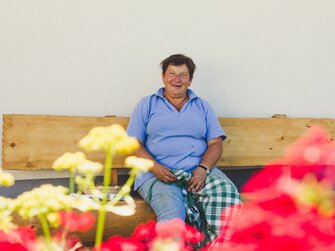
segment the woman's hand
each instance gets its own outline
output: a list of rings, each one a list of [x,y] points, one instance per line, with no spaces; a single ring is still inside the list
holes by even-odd
[[[202,168],[198,167],[192,171],[192,176],[188,184],[188,189],[189,193],[191,191],[198,192],[204,187],[207,176],[206,172],[207,171]]]
[[[150,170],[150,172],[154,174],[158,180],[162,181],[163,182],[170,183],[176,181],[176,176],[170,172],[168,168],[167,167],[156,162],[154,158],[152,157],[144,146],[142,142],[140,142],[140,146],[135,153],[135,156],[145,158],[154,161],[155,165]]]
[[[171,173],[169,169],[163,165],[156,163],[152,169],[150,171],[155,175],[157,179],[163,182],[168,183],[175,182],[176,180],[176,176],[172,173]]]

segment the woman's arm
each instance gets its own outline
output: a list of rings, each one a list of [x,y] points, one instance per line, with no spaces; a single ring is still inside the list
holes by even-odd
[[[223,142],[221,137],[217,138],[215,138],[207,142],[207,149],[204,154],[200,164],[206,167],[210,170],[214,167],[220,158],[223,152]],[[207,175],[206,170],[200,167],[198,167],[192,171],[192,176],[189,182],[189,186],[188,190],[190,191],[194,189],[195,193],[196,192],[200,191],[203,187],[205,183]]]
[[[208,146],[206,151],[203,156],[202,160],[200,163],[200,164],[205,166],[211,170],[217,163],[221,156],[223,152],[223,142],[221,138],[221,137],[213,139],[209,141],[208,142]]]

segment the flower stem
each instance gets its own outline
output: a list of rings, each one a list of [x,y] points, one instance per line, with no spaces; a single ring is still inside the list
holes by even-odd
[[[47,221],[46,216],[45,214],[40,214],[42,215],[38,215],[38,217],[41,223],[42,228],[45,238],[48,244],[49,243],[51,242],[51,236],[49,226]]]
[[[116,205],[122,198],[130,193],[131,186],[133,185],[135,179],[135,175],[130,175],[130,176],[126,182],[122,187],[121,189],[112,200],[111,199],[110,205]]]
[[[105,205],[107,201],[108,197],[108,188],[110,184],[111,178],[111,173],[113,156],[110,150],[107,150],[106,153],[105,164],[105,168],[103,186],[102,190],[103,196],[98,216],[95,243],[97,250],[100,250],[101,243],[102,241],[104,228],[106,213]]]
[[[73,171],[68,172],[70,173],[69,184],[69,191],[70,195],[72,193],[74,193],[75,183],[75,175]]]
[[[111,155],[110,151],[106,151],[105,168],[104,179],[103,186],[105,190],[106,191],[102,191],[107,194],[107,188],[109,187],[111,180],[112,161],[113,160],[112,153]]]

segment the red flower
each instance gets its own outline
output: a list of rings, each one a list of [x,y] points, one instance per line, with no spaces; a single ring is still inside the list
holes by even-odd
[[[152,220],[151,220],[144,224],[140,224],[135,228],[134,232],[131,236],[131,239],[135,240],[140,242],[147,243],[151,242],[157,236],[155,228],[156,226],[156,222]]]
[[[196,229],[192,227],[185,224],[185,222],[178,218],[177,218],[164,222],[160,222],[156,227],[158,237],[162,239],[179,239],[182,243],[186,242],[192,243],[196,243],[200,241],[204,238],[203,234],[201,233]]]
[[[332,218],[327,217],[316,213],[317,212],[311,212],[309,215],[305,216],[304,220],[301,224],[301,228],[307,233],[308,240],[311,245],[315,247],[329,246],[333,245],[335,248],[335,221],[334,217]],[[327,250],[331,250],[333,249],[329,249]]]
[[[64,240],[64,235],[63,231],[60,230],[60,231],[53,232],[52,239],[53,242],[58,243],[63,243],[61,244],[64,250],[69,250],[73,248],[77,243],[80,243],[80,241],[79,237],[73,234],[71,235],[67,235],[65,239]],[[82,250],[81,248],[77,248],[76,251],[78,251]],[[84,250],[86,250],[85,248]]]
[[[186,228],[185,237],[185,241],[191,243],[195,244],[201,242],[204,238],[204,234],[200,232],[195,228],[186,224],[185,223]]]
[[[68,231],[73,232],[77,231],[84,232],[88,230],[93,226],[95,222],[95,218],[92,213],[88,212],[82,213],[78,213],[71,211],[62,211],[59,213],[60,217],[60,225],[68,229]]]
[[[96,247],[92,249],[94,250],[93,251],[138,251],[143,251],[147,250],[147,245],[138,241],[127,238],[120,236],[111,236],[113,237],[109,238],[107,242],[102,243],[100,249]]]
[[[288,146],[285,152],[285,158],[288,164],[292,164],[294,165],[298,164],[306,166],[311,165],[335,165],[334,158],[330,158],[334,152],[335,148],[335,143],[330,140],[331,137],[319,126],[312,126],[305,135],[300,138],[294,143],[292,145]]]
[[[24,246],[19,243],[12,243],[5,241],[0,241],[0,250],[5,251],[27,251],[29,250],[24,247]]]
[[[280,177],[286,173],[290,174],[289,173],[287,167],[288,166],[283,165],[278,161],[279,162],[274,162],[269,165],[264,167],[263,169],[252,176],[245,184],[241,190],[245,193],[260,192],[260,190],[265,189],[267,190],[266,195],[268,195],[272,193],[271,191],[267,191],[270,189],[273,191],[275,190],[275,186],[274,185]]]
[[[187,225],[180,218],[160,223],[157,225],[155,221],[148,221],[147,223],[138,225],[133,233],[130,238],[126,238],[121,236],[114,236],[107,240],[109,241],[101,243],[100,250],[96,246],[92,251],[107,251],[111,250],[116,251],[144,251],[148,250],[159,243],[160,245],[164,245],[170,242],[174,242],[177,243],[180,249],[178,250],[194,250],[190,243],[197,243],[203,240],[203,235],[199,231],[192,227]],[[163,242],[167,239],[167,243]]]
[[[13,230],[8,233],[4,233],[4,232],[0,230],[0,250],[28,250],[28,248],[36,239],[36,234],[34,230],[29,226],[25,226],[27,227],[17,227],[19,228]]]
[[[263,221],[258,223],[249,225],[248,227],[241,229],[240,229],[233,234],[231,241],[235,243],[254,244],[260,245],[264,246],[271,236],[271,226],[269,222]]]
[[[274,161],[252,177],[242,189],[248,200],[244,203],[242,211],[237,221],[235,231],[230,241],[218,243],[214,250],[224,249],[233,251],[242,250],[264,251],[296,250],[300,251],[311,250],[316,251],[335,250],[335,214],[333,205],[335,197],[331,187],[335,187],[335,145],[324,131],[317,127],[312,127],[306,135],[288,148],[283,159]],[[331,184],[329,191],[319,190],[311,186],[315,183],[307,183],[314,180],[318,184]],[[328,214],[322,215],[317,207],[319,204],[328,207]],[[311,200],[309,204],[303,203],[298,199]],[[307,179],[310,177],[316,177],[316,179]]]
[[[261,251],[304,251],[311,250],[309,245],[305,238],[287,235],[282,235],[284,236],[273,236],[267,241],[265,245],[261,246],[259,246],[258,250]]]
[[[282,177],[297,179],[303,178],[306,174],[311,173],[319,180],[326,179],[330,180],[335,185],[335,142],[330,140],[330,136],[326,134],[322,128],[313,125],[303,137],[299,139],[293,144],[286,149],[284,159],[276,160],[270,163],[252,177],[243,187],[243,192],[247,193],[258,192],[264,191],[268,197],[271,193],[273,198],[282,191],[278,191],[277,182]],[[264,194],[259,195],[261,198]]]
[[[258,206],[261,208],[266,211],[270,211],[282,217],[287,217],[291,215],[293,215],[297,213],[297,206],[294,201],[291,197],[285,194],[281,194],[280,196],[276,198],[258,202]]]
[[[304,136],[299,139],[293,144],[286,148],[284,162],[291,167],[291,172],[292,178],[299,179],[303,177],[308,173],[312,173],[316,176],[319,181],[325,178],[332,180],[334,183],[335,171],[335,142],[331,141],[331,136],[326,133],[322,128],[317,126],[312,126]]]

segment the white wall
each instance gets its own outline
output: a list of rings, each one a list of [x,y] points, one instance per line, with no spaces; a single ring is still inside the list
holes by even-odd
[[[201,96],[209,100],[218,116],[233,117],[268,117],[276,113],[283,113],[291,117],[334,117],[335,100],[333,96],[335,77],[335,0],[172,0],[168,1],[150,0],[12,0],[0,0],[0,113],[60,114],[65,115],[108,115],[129,116],[137,101],[143,96],[151,93],[161,86],[159,62],[170,54],[182,52],[192,57],[198,66],[192,87]]]

